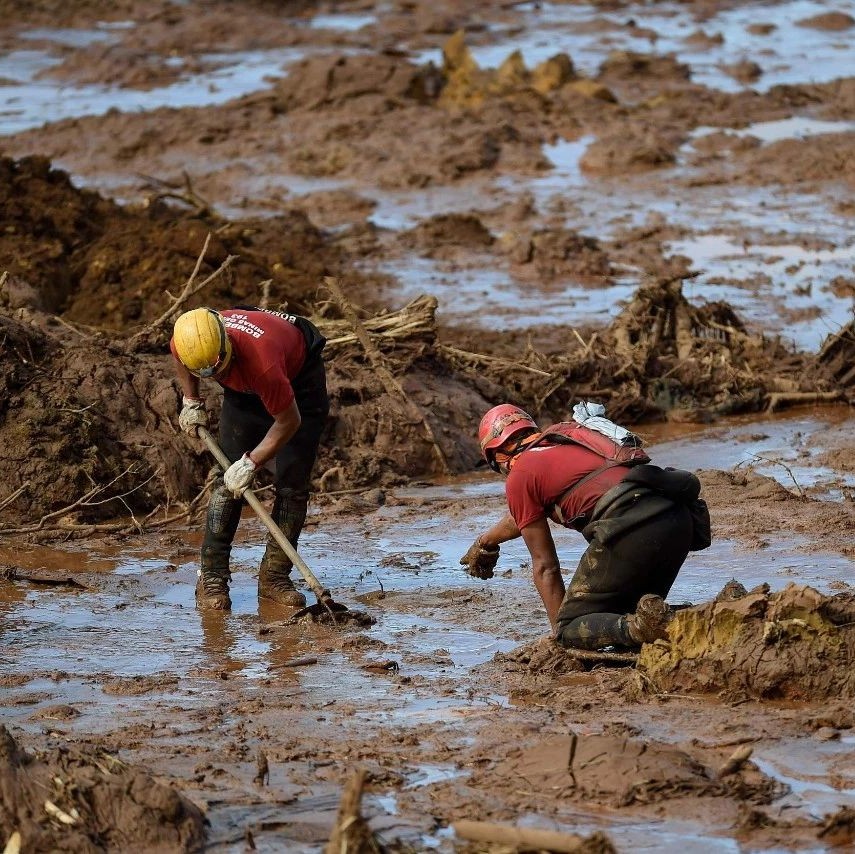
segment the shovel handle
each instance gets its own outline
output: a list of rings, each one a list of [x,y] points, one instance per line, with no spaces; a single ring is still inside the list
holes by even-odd
[[[324,589],[316,577],[278,526],[255,493],[248,488],[244,491],[243,496],[267,528],[271,535],[290,559],[317,598],[319,602],[323,602],[331,598],[330,592]],[[219,464],[226,470],[231,463],[209,431],[203,427],[197,427],[198,433]]]

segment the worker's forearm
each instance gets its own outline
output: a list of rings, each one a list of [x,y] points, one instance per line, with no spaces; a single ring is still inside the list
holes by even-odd
[[[520,537],[520,532],[511,515],[507,513],[501,520],[491,527],[488,531],[481,535],[480,540],[483,545],[488,547],[497,546],[504,542]]]
[[[533,580],[543,602],[552,628],[556,626],[557,616],[565,595],[565,587],[560,568],[557,564],[553,565],[538,564],[533,567]]]
[[[250,453],[251,458],[259,468],[276,456],[277,452],[292,438],[299,428],[301,423],[301,417],[295,403],[289,409],[277,416],[267,433],[259,443]]]
[[[194,375],[178,360],[173,357],[177,376],[184,396],[200,400],[199,379]]]

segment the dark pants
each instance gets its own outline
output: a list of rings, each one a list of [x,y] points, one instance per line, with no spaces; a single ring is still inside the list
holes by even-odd
[[[325,366],[319,355],[306,364],[292,384],[302,423],[294,435],[275,456],[275,503],[282,505],[302,505],[304,517],[312,471],[329,410],[329,401],[326,384]],[[238,393],[225,388],[220,418],[219,441],[225,455],[233,462],[257,446],[274,421],[256,395]],[[212,490],[202,548],[202,568],[217,574],[227,574],[232,543],[240,518],[243,499],[236,499],[224,487],[222,470],[218,470]]]
[[[565,645],[585,649],[596,649],[611,645],[635,646],[627,631],[625,615],[634,611],[640,598],[646,594],[655,594],[665,598],[687,556],[692,537],[692,521],[688,510],[683,504],[671,504],[670,508],[614,537],[607,543],[602,543],[596,534],[583,555],[567,590],[557,617],[557,639]]]

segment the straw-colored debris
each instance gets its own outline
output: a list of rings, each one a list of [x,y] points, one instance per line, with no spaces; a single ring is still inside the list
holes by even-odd
[[[722,692],[736,696],[817,701],[855,697],[855,597],[849,593],[826,597],[811,587],[790,585],[782,591],[770,594],[761,589],[732,600],[726,598],[678,612],[669,628],[669,640],[643,646],[637,667],[644,687],[653,692],[701,693]]]

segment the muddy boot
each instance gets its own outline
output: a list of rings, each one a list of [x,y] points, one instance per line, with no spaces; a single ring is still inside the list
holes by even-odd
[[[228,570],[222,571],[203,564],[198,571],[196,588],[195,592],[197,607],[204,609],[227,611],[231,609],[231,602],[229,594],[229,586],[230,574]]]
[[[201,552],[201,561],[196,588],[197,607],[207,609],[225,611],[231,608],[228,585],[230,580],[230,573],[229,569],[231,546],[240,518],[242,501],[235,499],[231,492],[225,489],[222,476],[222,470],[217,468],[207,512],[205,532]]]
[[[627,631],[631,639],[637,644],[650,643],[667,637],[667,627],[671,617],[670,609],[661,597],[653,594],[645,594],[638,602],[635,613],[629,615],[625,618]]]
[[[266,554],[261,563],[259,573],[258,594],[259,598],[269,600],[288,607],[301,608],[306,605],[306,597],[296,589],[290,575],[290,566],[274,563]]]
[[[733,601],[747,596],[748,592],[744,585],[735,579],[730,579],[715,598],[714,602],[729,601]]]
[[[259,570],[258,597],[289,607],[301,608],[306,605],[305,595],[296,590],[290,575],[293,565],[291,561],[272,537],[268,537],[266,549]],[[307,504],[307,500],[296,500],[291,497],[276,497],[272,511],[273,518],[291,544],[296,548],[299,536],[305,520]]]

